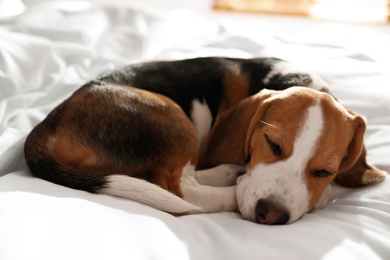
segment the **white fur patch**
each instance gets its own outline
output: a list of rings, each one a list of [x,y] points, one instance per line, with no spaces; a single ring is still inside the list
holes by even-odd
[[[123,175],[111,175],[106,177],[107,187],[101,190],[99,193],[124,198],[143,203],[145,204],[164,211],[174,213],[197,213],[202,212],[200,208],[188,202],[160,187],[147,181]]]
[[[209,131],[211,127],[212,119],[212,115],[210,110],[205,101],[201,103],[198,99],[194,99],[192,103],[191,119],[193,121],[198,134],[199,140],[198,144],[200,145],[201,144],[203,139],[207,134]]]
[[[309,75],[312,81],[307,87],[311,88],[312,89],[320,91],[326,89],[324,90],[328,90],[326,82],[320,77],[316,74],[312,72],[309,70],[302,68],[300,68],[287,62],[282,61],[274,65],[272,69],[263,80],[263,84],[268,84],[273,77],[280,74],[298,73],[307,74]]]
[[[235,184],[237,179],[238,174],[243,174],[246,170],[244,166],[233,164],[222,164],[210,169],[201,170],[195,171],[195,177],[199,184],[217,187],[222,187],[231,186]]]
[[[183,199],[193,204],[198,206],[205,212],[215,212],[232,211],[237,208],[236,193],[236,186],[222,187],[215,187],[206,185],[202,185],[197,181],[196,176],[195,166],[188,163],[183,169],[182,173],[181,184],[181,188],[183,195]],[[216,173],[221,169],[217,167],[207,170],[210,171],[216,170]]]
[[[322,132],[323,124],[323,113],[320,104],[316,104],[308,109],[306,118],[295,141],[293,153],[288,159],[270,164],[258,164],[247,174],[240,178],[237,189],[237,197],[240,210],[244,217],[254,221],[255,219],[255,208],[259,199],[267,198],[284,207],[290,214],[290,218],[288,224],[295,221],[308,211],[310,196],[307,185],[305,181],[305,173],[306,165],[314,152]]]

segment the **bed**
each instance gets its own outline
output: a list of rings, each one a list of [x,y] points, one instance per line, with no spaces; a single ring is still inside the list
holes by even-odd
[[[390,178],[374,186],[358,189],[348,189],[333,185],[331,199],[325,208],[304,216],[294,224],[280,226],[267,226],[244,221],[238,213],[201,214],[177,217],[132,201],[104,195],[96,195],[56,185],[34,177],[28,171],[23,158],[23,142],[29,131],[57,105],[85,82],[106,70],[130,63],[153,60],[172,60],[204,56],[254,57],[261,56],[275,56],[315,71],[329,83],[332,92],[344,106],[364,116],[368,123],[365,139],[368,161],[390,173],[390,33],[376,31],[363,27],[322,22],[293,33],[284,31],[274,23],[260,20],[211,19],[183,10],[174,11],[161,15],[144,8],[132,7],[99,6],[85,2],[50,2],[34,6],[17,16],[0,20],[0,260],[121,259],[302,259],[390,259]]]

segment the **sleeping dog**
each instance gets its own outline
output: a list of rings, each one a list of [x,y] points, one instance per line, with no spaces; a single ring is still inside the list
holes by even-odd
[[[205,212],[240,211],[244,218],[262,224],[284,224],[294,222],[305,213],[325,205],[329,195],[329,184],[334,180],[341,185],[352,187],[371,185],[384,179],[385,173],[366,162],[363,141],[365,122],[362,117],[345,109],[330,95],[325,82],[315,74],[297,70],[286,62],[275,58],[239,59],[210,57],[168,62],[154,62],[131,65],[108,72],[83,86],[50,113],[28,136],[25,143],[25,158],[32,173],[43,179],[76,189],[128,198],[174,214],[187,214]]]

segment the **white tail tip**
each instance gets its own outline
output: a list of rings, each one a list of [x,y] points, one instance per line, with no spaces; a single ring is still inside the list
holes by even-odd
[[[98,192],[100,193],[128,199],[146,204],[160,210],[171,213],[184,214],[202,213],[203,211],[201,208],[188,202],[164,189],[150,182],[125,175],[111,175],[106,177],[107,186]]]

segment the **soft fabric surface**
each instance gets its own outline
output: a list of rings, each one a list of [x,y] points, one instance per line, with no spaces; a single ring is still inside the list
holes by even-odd
[[[216,21],[207,20],[185,11],[176,11],[164,16],[156,16],[147,12],[130,8],[98,7],[82,2],[64,5],[60,3],[45,4],[31,9],[17,17],[0,21],[0,254],[0,260],[27,259],[31,260],[90,259],[311,259],[390,259],[390,179],[371,187],[359,189],[348,189],[334,186],[331,200],[325,208],[304,216],[294,224],[283,226],[264,226],[245,221],[236,213],[205,214],[176,217],[135,202],[103,195],[95,195],[59,186],[33,177],[28,171],[23,158],[23,142],[30,130],[51,110],[82,84],[103,71],[120,65],[147,60],[168,60],[204,56],[226,56],[235,57],[276,56],[318,72],[329,84],[333,93],[345,107],[355,110],[367,119],[366,143],[369,161],[384,170],[390,171],[390,34],[383,34],[363,28],[336,24],[323,24],[295,34],[285,33],[274,25],[256,21],[241,22],[228,20]]]

